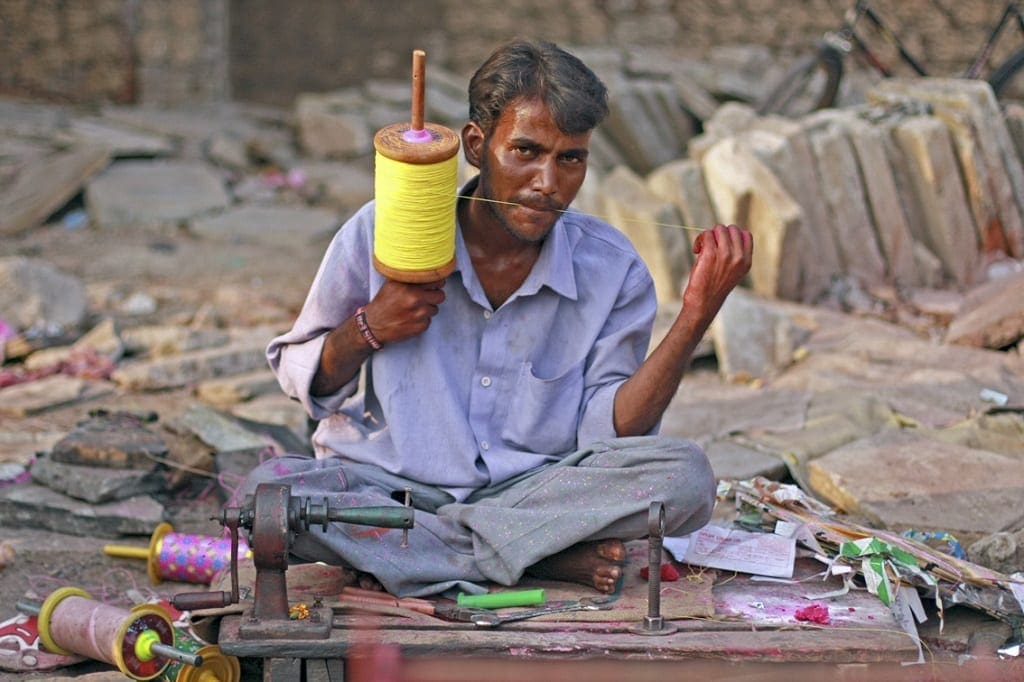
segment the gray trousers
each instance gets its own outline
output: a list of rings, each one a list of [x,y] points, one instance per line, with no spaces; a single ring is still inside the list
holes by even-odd
[[[700,528],[711,518],[717,484],[706,456],[692,440],[647,436],[599,441],[562,459],[494,487],[478,490],[464,502],[457,502],[446,491],[396,476],[372,465],[348,462],[338,458],[317,459],[294,455],[279,456],[263,463],[250,474],[238,492],[250,496],[261,481],[290,485],[292,495],[311,497],[315,504],[326,498],[333,508],[400,505],[390,494],[411,487],[416,526],[408,532],[408,547],[401,548],[401,530],[333,522],[325,533],[320,526],[297,534],[291,552],[298,559],[345,565],[373,575],[392,595],[423,596],[457,589],[471,594],[485,591],[488,582],[514,586],[528,567],[579,542],[615,538],[626,541],[647,536],[650,502],[662,501],[666,514],[666,534],[684,534]]]

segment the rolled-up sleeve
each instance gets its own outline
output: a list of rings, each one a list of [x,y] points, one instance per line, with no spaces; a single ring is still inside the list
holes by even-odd
[[[647,270],[638,264],[631,270],[599,337],[590,352],[585,377],[585,388],[578,430],[578,443],[582,446],[595,441],[616,437],[614,422],[614,406],[616,393],[623,383],[634,374],[644,359],[650,342],[652,325],[657,311],[657,303],[652,280]],[[651,432],[657,432],[657,426]]]
[[[337,412],[346,400],[355,394],[359,381],[359,374],[331,395],[313,397],[310,393],[312,381],[319,367],[322,350],[328,334],[371,298],[369,278],[369,258],[373,209],[372,202],[365,206],[338,231],[327,250],[302,308],[291,330],[273,339],[268,346],[266,353],[269,364],[285,394],[301,403],[313,419],[322,419]]]

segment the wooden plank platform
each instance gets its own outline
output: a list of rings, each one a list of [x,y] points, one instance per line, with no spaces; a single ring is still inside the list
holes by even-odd
[[[824,581],[816,574],[821,564],[801,562],[797,583],[762,582],[742,574],[719,574],[713,590],[714,616],[667,621],[678,630],[671,634],[649,635],[635,633],[642,620],[568,621],[574,614],[559,614],[568,620],[516,621],[493,629],[445,621],[419,614],[407,617],[358,614],[335,610],[330,638],[320,640],[298,639],[243,639],[238,632],[244,615],[224,616],[217,641],[225,654],[274,660],[291,659],[320,660],[346,659],[368,650],[388,650],[403,659],[471,660],[476,659],[542,660],[691,661],[854,664],[899,663],[918,659],[917,647],[877,598],[860,589],[837,597],[817,598],[842,586],[836,579]],[[814,624],[796,620],[796,611],[815,602],[828,606],[829,624]],[[663,583],[662,592],[673,589],[676,583]]]

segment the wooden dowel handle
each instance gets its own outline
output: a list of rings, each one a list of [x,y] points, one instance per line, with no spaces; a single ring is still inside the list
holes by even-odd
[[[412,110],[411,129],[418,131],[424,129],[425,69],[425,52],[422,50],[414,50],[413,55],[412,84]]]

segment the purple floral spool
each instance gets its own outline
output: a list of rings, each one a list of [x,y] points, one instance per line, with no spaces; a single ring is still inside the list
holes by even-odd
[[[231,538],[169,532],[163,536],[162,541],[159,545],[157,561],[159,575],[164,580],[194,583],[210,584],[215,574],[231,565]],[[247,543],[239,537],[238,558],[243,559],[248,555],[249,549]]]
[[[155,585],[165,580],[194,583],[210,584],[217,573],[231,565],[231,538],[179,533],[173,532],[170,524],[161,522],[152,534],[148,548],[120,545],[105,545],[104,552],[113,557],[146,559],[149,576]],[[241,560],[252,555],[245,539],[239,538],[237,557]]]

